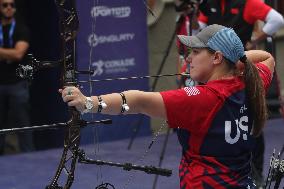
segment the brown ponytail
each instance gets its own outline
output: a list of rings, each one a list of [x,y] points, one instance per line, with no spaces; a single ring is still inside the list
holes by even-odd
[[[250,109],[253,116],[253,128],[252,132],[254,136],[256,136],[260,135],[268,116],[266,103],[265,92],[262,80],[259,75],[258,71],[255,65],[249,61],[245,56],[241,61],[243,62],[245,67],[244,70],[244,80],[246,87],[246,92]]]

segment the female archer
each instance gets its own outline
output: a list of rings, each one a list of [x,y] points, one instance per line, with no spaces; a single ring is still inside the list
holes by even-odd
[[[182,157],[179,168],[180,188],[186,189],[197,188],[253,188],[254,186],[250,177],[251,171],[250,160],[255,138],[261,131],[267,118],[267,112],[265,100],[265,92],[268,88],[271,81],[275,63],[273,57],[265,51],[255,50],[245,52],[241,41],[233,29],[218,25],[210,25],[194,36],[178,36],[179,40],[192,51],[186,59],[190,65],[190,74],[193,79],[204,84],[192,87],[160,92],[147,92],[132,90],[116,93],[97,96],[85,97],[77,87],[68,87],[59,90],[62,94],[63,100],[81,112],[101,113],[114,115],[121,114],[133,114],[140,113],[155,117],[166,119],[170,127],[179,129],[183,132],[178,132],[182,150]]]

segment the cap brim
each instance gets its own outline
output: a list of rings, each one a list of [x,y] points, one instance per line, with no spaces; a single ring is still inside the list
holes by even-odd
[[[195,36],[187,36],[183,35],[179,35],[177,36],[181,43],[185,45],[186,46],[193,48],[204,48],[209,47],[205,44]]]

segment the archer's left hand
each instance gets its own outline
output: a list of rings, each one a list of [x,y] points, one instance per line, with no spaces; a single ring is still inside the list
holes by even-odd
[[[72,86],[68,86],[63,89],[59,89],[60,94],[61,93],[63,101],[67,103],[69,107],[75,107],[78,111],[82,112],[85,108],[86,96],[84,96],[80,90],[76,87]]]

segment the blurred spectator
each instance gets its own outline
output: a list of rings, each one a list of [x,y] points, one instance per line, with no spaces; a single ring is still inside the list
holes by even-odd
[[[17,76],[16,71],[18,64],[24,64],[23,58],[25,55],[29,47],[29,32],[27,28],[24,24],[17,22],[14,16],[16,11],[15,2],[14,0],[0,0],[0,11],[1,15],[0,34],[0,129],[30,126],[29,109],[29,90],[28,83]],[[25,152],[32,151],[33,147],[32,136],[31,132],[26,132],[22,133],[17,133],[20,151]],[[0,154],[4,154],[5,142],[5,136],[0,134]]]
[[[186,1],[175,0],[175,8],[178,13],[179,13],[176,20],[176,34],[179,35],[194,35],[198,33],[199,32],[198,15],[198,5],[193,3],[190,3]],[[179,55],[177,63],[177,73],[182,73],[187,71],[187,67],[186,62],[184,58],[188,56],[188,48],[184,45],[178,40],[177,39],[176,43]],[[183,76],[177,78],[178,86],[180,87],[192,85],[196,84],[190,78]],[[191,81],[193,82],[188,82]]]
[[[225,25],[225,26],[233,28],[241,38],[242,42],[247,49],[247,50],[255,48],[256,45],[267,37],[272,35],[281,28],[284,24],[284,20],[280,13],[260,0],[237,0],[233,1],[223,0],[205,0],[200,6],[201,13],[199,17],[199,24],[201,28],[205,27],[206,25],[217,24]],[[265,21],[265,24],[260,32],[252,39],[252,35],[254,24],[259,20]]]

